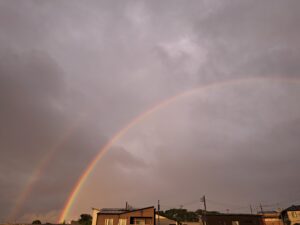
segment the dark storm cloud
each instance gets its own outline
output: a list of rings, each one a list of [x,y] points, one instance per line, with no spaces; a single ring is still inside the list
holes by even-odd
[[[2,106],[0,115],[1,125],[1,185],[1,200],[7,203],[7,207],[2,211],[8,215],[10,208],[14,207],[16,198],[32,175],[33,171],[38,168],[39,162],[60,140],[64,142],[56,148],[56,155],[50,155],[49,161],[46,165],[46,171],[42,171],[42,177],[38,177],[40,184],[33,186],[35,194],[29,198],[27,208],[30,212],[38,209],[47,211],[52,208],[60,208],[72,185],[90,158],[92,152],[97,151],[103,140],[98,131],[84,125],[84,120],[74,126],[75,119],[79,117],[76,113],[68,112],[68,116],[64,110],[67,106],[66,98],[67,92],[62,69],[56,64],[54,60],[45,53],[35,51],[19,54],[8,49],[2,49],[0,65],[1,80],[0,84],[1,94],[0,101]],[[62,138],[70,127],[75,127],[64,140]],[[86,137],[88,132],[95,132],[97,136],[90,134],[88,140]],[[65,174],[70,174],[67,178]]]
[[[50,57],[46,54],[35,52],[20,54],[10,51],[12,50],[2,48],[0,68],[1,72],[1,114],[0,118],[2,126],[1,127],[1,170],[4,176],[1,176],[1,183],[6,184],[10,184],[10,190],[5,191],[1,191],[1,198],[9,197],[10,201],[8,205],[12,206],[12,201],[17,193],[20,183],[24,182],[28,176],[33,164],[38,161],[45,152],[45,146],[49,146],[50,143],[54,141],[57,131],[63,128],[61,122],[58,118],[59,113],[54,109],[55,101],[61,96],[63,83],[60,76],[61,72],[59,68]]]
[[[296,79],[299,75],[299,12],[299,1],[263,1],[258,4],[252,1],[192,1],[188,3],[181,1],[98,1],[80,2],[0,1],[0,53],[1,152],[0,197],[5,206],[1,209],[0,219],[5,220],[17,197],[38,163],[71,126],[75,128],[54,156],[19,214],[25,221],[37,216],[47,215],[53,220],[61,208],[73,184],[90,160],[109,137],[134,117],[155,103],[180,92],[208,83],[251,76],[278,76]],[[298,108],[288,104],[290,111],[281,110],[282,114],[270,115],[272,126],[261,127],[248,121],[254,121],[256,113],[241,103],[239,109],[231,111],[230,104],[225,108],[215,108],[212,103],[195,109],[195,113],[191,113],[190,120],[174,125],[174,135],[164,135],[164,145],[153,145],[156,140],[151,138],[156,131],[150,129],[145,135],[139,134],[140,142],[122,146],[108,155],[99,167],[99,177],[92,186],[101,187],[101,181],[114,177],[113,184],[105,183],[101,199],[94,201],[82,194],[79,210],[84,211],[93,203],[96,208],[126,201],[127,191],[136,187],[136,177],[144,181],[138,184],[146,188],[130,194],[130,199],[142,205],[161,195],[168,201],[175,204],[180,190],[176,188],[168,193],[162,191],[173,186],[190,190],[177,201],[195,198],[196,189],[201,190],[202,180],[190,178],[187,174],[191,171],[199,171],[198,177],[205,177],[206,170],[213,174],[204,182],[211,183],[206,188],[220,197],[226,192],[229,197],[232,182],[239,188],[236,202],[243,202],[245,191],[258,190],[246,201],[263,199],[266,194],[258,188],[263,183],[265,188],[276,185],[274,192],[265,197],[267,202],[283,191],[285,182],[291,181],[287,174],[298,167],[296,163],[298,141]],[[223,143],[224,152],[231,148],[245,150],[226,158],[211,156],[211,163],[198,164],[197,145],[206,148],[221,148]],[[261,112],[278,104],[275,98],[263,98],[264,95],[271,96],[272,89],[257,94],[257,98],[265,100],[256,109]],[[214,129],[220,125],[232,129],[229,137],[235,136],[247,139],[243,142],[226,143],[221,134]],[[215,102],[221,105],[224,101],[235,105],[236,99],[248,98],[247,89],[239,91]],[[293,102],[298,96],[298,92],[289,91],[289,87],[278,85],[277,92],[286,94],[282,101]],[[230,116],[219,119],[207,124],[199,115],[208,114],[218,118],[224,111],[238,116],[234,121]],[[281,159],[285,162],[283,169],[270,176],[270,183],[261,181],[275,169],[272,161],[279,163]],[[201,130],[202,140],[193,131],[193,123],[206,124],[205,132]],[[271,157],[257,158],[250,153],[254,149],[267,149],[263,153]],[[153,164],[152,159],[140,156],[152,150],[157,153],[157,164]],[[243,173],[252,178],[253,184],[250,188],[238,183],[239,179],[246,182]],[[217,188],[219,179],[224,179],[224,192]],[[136,149],[135,145],[141,148],[137,158],[131,148]],[[243,165],[234,162],[241,161],[246,157],[250,159]],[[290,118],[279,124],[275,123],[279,118]],[[283,158],[280,148],[285,148],[288,153]],[[180,117],[180,109],[169,114]],[[171,155],[162,149],[174,149]],[[184,148],[191,154],[181,154]],[[120,194],[112,200],[113,192]],[[247,135],[252,132],[256,133],[253,138]],[[241,113],[247,113],[248,122]],[[142,175],[148,171],[148,180]],[[258,134],[263,135],[265,140],[258,138]],[[265,168],[265,173],[255,176]],[[160,121],[161,127],[168,121]],[[239,128],[231,128],[237,122]],[[176,135],[177,128],[183,131]],[[138,198],[142,196],[148,195],[147,199]],[[246,131],[240,128],[246,124]],[[209,135],[216,136],[217,141]]]
[[[199,29],[199,33],[200,41],[211,40],[205,42],[210,44],[211,50],[209,53],[210,61],[210,67],[204,67],[204,69],[214,68],[213,72],[221,75],[250,76],[256,75],[260,76],[264,75],[271,76],[299,76],[299,68],[296,62],[299,57],[299,50],[297,37],[300,32],[299,28],[296,24],[299,19],[299,15],[296,9],[299,8],[299,2],[295,1],[282,2],[278,1],[274,4],[270,1],[263,1],[258,6],[255,2],[249,1],[232,1],[224,4],[221,10],[214,14],[196,23],[195,27]]]
[[[57,99],[61,97],[63,82],[61,79],[59,69],[55,63],[47,55],[34,52],[26,54],[15,54],[10,51],[2,49],[0,70],[1,70],[1,108],[1,147],[7,151],[0,151],[3,157],[7,155],[10,160],[14,161],[16,156],[28,160],[26,157],[39,157],[40,152],[36,152],[37,148],[41,148],[40,140],[42,143],[53,138],[53,134],[51,134],[56,128],[61,126],[58,117],[59,111],[55,109]],[[24,165],[16,163],[12,165],[16,167]],[[43,134],[45,128],[51,132]],[[19,151],[12,151],[11,148],[19,149]],[[35,152],[36,156],[30,155]],[[34,145],[35,149],[30,148]]]

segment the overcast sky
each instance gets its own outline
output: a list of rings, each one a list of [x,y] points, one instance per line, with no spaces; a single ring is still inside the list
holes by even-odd
[[[44,222],[55,222],[76,181],[102,146],[117,132],[134,118],[158,103],[175,95],[195,89],[193,93],[177,99],[170,104],[157,110],[135,126],[119,139],[99,162],[80,192],[67,219],[77,219],[82,212],[90,213],[91,207],[124,207],[126,201],[136,207],[154,205],[159,198],[163,209],[182,206],[195,210],[204,206],[198,200],[204,193],[208,200],[207,205],[209,210],[248,212],[250,203],[256,209],[259,203],[270,206],[266,210],[288,206],[293,203],[300,203],[299,159],[300,155],[300,42],[300,2],[296,0],[244,1],[180,0],[152,1],[24,1],[0,0],[0,165],[0,222],[30,222],[34,219],[40,219]],[[201,88],[213,83],[218,84],[212,88]]]

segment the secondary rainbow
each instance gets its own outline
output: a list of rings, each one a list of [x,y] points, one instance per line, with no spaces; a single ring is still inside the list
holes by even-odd
[[[16,202],[14,206],[11,210],[7,218],[7,221],[11,221],[16,220],[16,217],[24,203],[32,191],[35,184],[39,179],[45,170],[45,169],[49,164],[49,163],[53,157],[57,152],[67,141],[74,132],[79,124],[81,120],[78,119],[70,125],[59,139],[57,142],[52,145],[44,156],[39,162],[38,164],[29,178],[22,191],[18,196]]]
[[[124,127],[120,130],[101,148],[96,156],[90,163],[80,177],[76,183],[72,191],[67,200],[65,205],[59,218],[60,223],[64,222],[80,190],[92,171],[95,167],[97,163],[103,156],[112,146],[117,141],[130,129],[158,110],[163,108],[181,98],[193,95],[199,91],[206,91],[210,90],[214,88],[218,88],[229,85],[234,85],[241,84],[253,81],[277,81],[293,83],[299,83],[300,81],[299,79],[294,78],[274,77],[270,78],[266,77],[247,77],[249,78],[236,79],[223,81],[215,83],[212,83],[201,86],[196,87],[188,91],[182,92],[167,99],[155,105],[149,109],[139,115],[132,120]]]

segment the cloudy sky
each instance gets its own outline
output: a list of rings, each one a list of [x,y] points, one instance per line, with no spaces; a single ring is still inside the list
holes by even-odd
[[[200,197],[206,194],[208,209],[235,212],[249,212],[250,203],[255,209],[261,202],[267,210],[300,203],[299,159],[300,155],[300,82],[299,1],[233,1],[192,0],[186,1],[173,0],[159,1],[22,1],[0,0],[0,178],[0,222],[30,222],[34,219],[41,219],[43,223],[56,221],[77,180],[102,147],[121,129],[139,115],[165,100],[180,95],[168,104],[158,108],[133,126],[121,137],[99,161],[80,191],[66,219],[77,219],[82,212],[90,213],[91,207],[123,207],[126,201],[136,207],[154,205],[159,198],[163,209],[182,206],[191,209],[201,208]]]

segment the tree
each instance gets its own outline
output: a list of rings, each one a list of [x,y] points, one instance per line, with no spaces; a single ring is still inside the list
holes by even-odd
[[[167,218],[175,220],[179,222],[184,222],[182,221],[189,222],[197,222],[199,220],[199,216],[194,212],[186,210],[188,209],[184,209],[180,208],[182,209],[170,209],[160,213],[163,216],[167,217]]]
[[[80,217],[79,221],[78,219],[79,224],[84,225],[91,225],[92,223],[92,216],[89,214],[81,214]]]
[[[206,212],[202,209],[199,209],[194,212],[198,215],[203,215],[204,213],[204,211],[206,215],[217,215],[222,214],[220,212],[216,211],[206,211]]]
[[[42,224],[40,220],[35,220],[31,223],[34,224]]]

